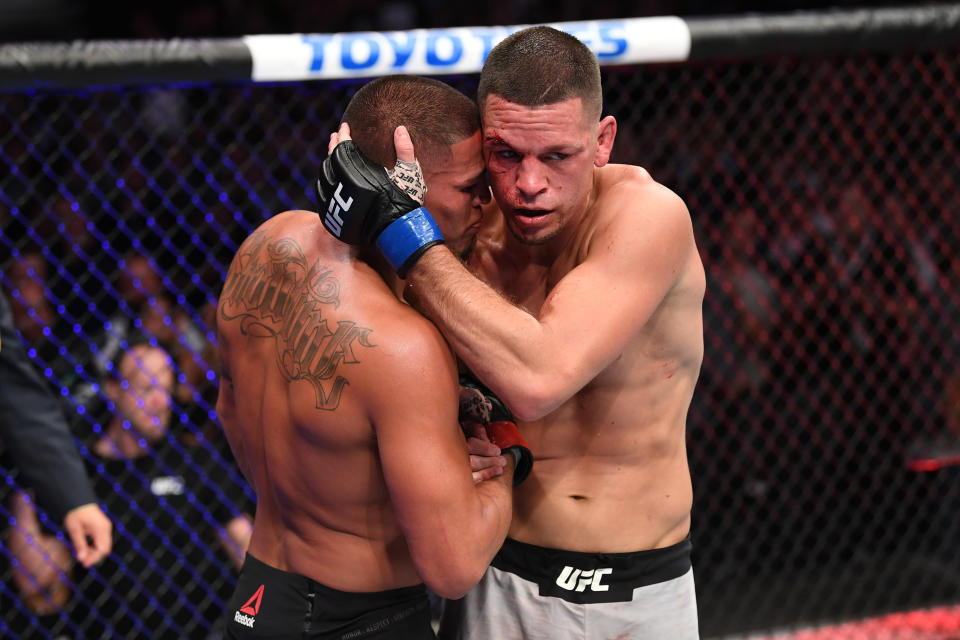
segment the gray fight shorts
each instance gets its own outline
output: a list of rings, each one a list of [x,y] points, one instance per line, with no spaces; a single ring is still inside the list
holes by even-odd
[[[699,635],[690,541],[686,540],[667,548],[629,553],[582,553],[548,549],[507,539],[478,585],[464,599],[445,601],[438,638],[442,640],[599,640],[697,640]]]

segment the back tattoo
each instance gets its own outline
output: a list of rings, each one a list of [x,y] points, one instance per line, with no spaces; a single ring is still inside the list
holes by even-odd
[[[263,231],[257,231],[241,251],[228,275],[219,306],[220,317],[226,321],[239,321],[241,333],[245,336],[275,340],[276,363],[286,381],[305,380],[313,385],[316,395],[316,408],[331,411],[338,408],[343,390],[350,383],[342,373],[343,365],[359,363],[354,347],[371,348],[377,346],[368,341],[371,330],[348,320],[337,320],[335,329],[331,330],[325,316],[330,310],[339,308],[340,283],[331,270],[321,265],[319,260],[309,268],[301,248],[291,237],[268,242]]]

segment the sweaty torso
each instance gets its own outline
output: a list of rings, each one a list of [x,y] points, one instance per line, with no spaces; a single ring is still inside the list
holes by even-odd
[[[390,325],[405,322],[412,312],[398,302],[377,274],[324,231],[315,213],[294,210],[268,220],[241,246],[231,266],[218,307],[218,327],[225,370],[233,382],[237,418],[226,433],[235,449],[242,451],[244,465],[258,497],[250,554],[279,569],[304,575],[333,588],[348,591],[376,591],[420,583],[394,515],[378,461],[375,433],[361,400],[385,387],[375,374],[376,344],[389,338]]]
[[[588,552],[627,552],[668,546],[685,538],[689,533],[692,492],[685,443],[686,416],[703,357],[702,304],[706,277],[691,234],[686,256],[677,278],[648,321],[629,339],[619,356],[584,387],[555,410],[537,420],[519,425],[537,460],[531,477],[515,491],[511,538],[547,547]],[[598,249],[592,235],[600,221],[630,212],[602,210],[604,200],[600,197],[585,222],[557,257],[547,265],[535,265],[507,253],[503,226],[494,219],[481,235],[470,266],[514,302],[536,316],[556,283]],[[636,168],[610,165],[600,172],[599,190],[614,188],[619,180],[651,180],[647,173]]]

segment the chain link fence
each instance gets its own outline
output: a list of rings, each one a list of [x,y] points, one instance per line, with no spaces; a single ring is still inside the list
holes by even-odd
[[[620,123],[613,161],[640,164],[687,201],[709,279],[704,306],[706,360],[689,418],[689,453],[695,488],[693,533],[702,633],[710,638],[960,601],[960,466],[949,466],[960,452],[960,133],[960,59],[954,50],[897,53],[792,57],[604,68],[605,107]],[[221,539],[230,522],[253,510],[254,496],[237,471],[216,421],[217,350],[212,317],[232,252],[261,221],[288,208],[312,208],[311,184],[343,107],[362,80],[259,85],[241,83],[70,91],[33,91],[0,94],[0,283],[15,307],[21,336],[37,366],[61,399],[100,495],[116,526],[117,553],[94,571],[71,567],[62,573],[73,589],[58,613],[23,596],[14,575],[18,560],[8,545],[0,547],[0,631],[24,637],[212,637],[237,572]],[[104,382],[125,341],[142,334],[167,349],[175,364],[174,410],[164,445],[132,464],[112,460],[95,445],[118,412]],[[15,526],[11,508],[19,476],[9,460],[2,467],[4,538]],[[476,76],[446,78],[472,96]]]

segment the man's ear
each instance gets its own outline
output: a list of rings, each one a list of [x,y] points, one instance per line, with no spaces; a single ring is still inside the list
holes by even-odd
[[[608,163],[612,150],[616,134],[617,126],[616,120],[611,114],[601,119],[597,126],[597,136],[598,146],[594,161],[595,167],[602,167]]]

